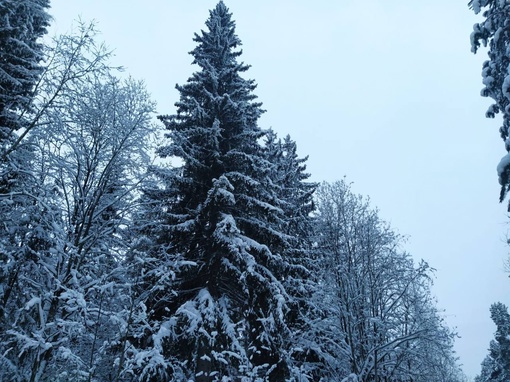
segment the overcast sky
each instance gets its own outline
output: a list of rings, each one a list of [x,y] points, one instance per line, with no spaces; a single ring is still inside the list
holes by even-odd
[[[237,33],[243,42],[242,61],[253,66],[246,75],[258,83],[257,95],[267,111],[259,122],[262,128],[272,127],[282,136],[289,134],[298,143],[300,156],[309,155],[308,168],[314,181],[334,181],[346,176],[356,192],[370,196],[381,215],[401,233],[409,236],[406,248],[417,260],[424,259],[437,270],[434,291],[450,325],[460,333],[456,348],[467,374],[473,376],[478,373],[495,328],[490,318],[489,307],[495,300],[510,304],[510,281],[504,267],[509,248],[506,242],[509,221],[505,206],[498,204],[499,187],[495,168],[505,151],[498,133],[500,119],[488,120],[483,117],[490,101],[480,97],[482,63],[486,58],[485,50],[474,56],[470,51],[469,37],[474,23],[481,20],[468,9],[467,1],[447,0],[412,1],[408,0],[257,0],[225,0],[237,24]],[[174,84],[183,84],[194,70],[188,52],[194,48],[193,34],[201,30],[216,0],[52,0],[53,34],[69,31],[73,19],[96,20],[104,41],[116,52],[115,63],[125,66],[128,73],[138,79],[144,79],[158,106],[158,113],[168,114],[175,111],[173,104],[179,97]]]

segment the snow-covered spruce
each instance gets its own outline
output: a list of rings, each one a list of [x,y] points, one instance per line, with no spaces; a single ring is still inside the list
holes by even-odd
[[[510,152],[510,54],[510,25],[508,21],[510,17],[510,5],[509,1],[493,0],[470,0],[469,7],[477,14],[483,11],[484,21],[474,24],[471,40],[472,52],[476,54],[480,46],[489,46],[488,53],[489,59],[483,63],[482,74],[484,88],[480,91],[482,96],[491,98],[494,102],[487,110],[486,116],[493,119],[497,113],[501,113],[503,118],[502,124],[499,130],[500,135],[504,142],[506,151]],[[498,178],[501,185],[500,202],[504,200],[510,188],[510,170],[508,160],[502,160],[498,166]]]
[[[195,35],[196,47],[191,53],[198,69],[184,85],[176,86],[180,94],[176,114],[160,117],[167,130],[168,144],[158,150],[160,157],[177,157],[182,165],[175,168],[155,167],[151,170],[161,187],[148,187],[144,197],[149,207],[144,216],[157,218],[157,224],[149,224],[144,233],[151,245],[147,249],[151,261],[146,270],[145,287],[158,285],[162,288],[151,288],[147,295],[149,328],[138,342],[138,354],[152,353],[156,358],[144,357],[142,362],[132,361],[132,368],[147,381],[158,380],[163,374],[169,379],[189,378],[196,381],[235,380],[268,380],[281,381],[291,377],[291,371],[295,369],[289,357],[292,332],[286,319],[291,309],[292,298],[286,289],[285,276],[297,268],[288,258],[299,246],[300,239],[296,238],[297,226],[311,204],[309,191],[296,189],[305,176],[295,172],[296,179],[280,185],[282,173],[269,159],[261,142],[266,134],[256,123],[263,111],[254,94],[256,83],[241,76],[250,67],[238,61],[241,51],[237,49],[241,43],[235,32],[235,25],[225,4],[221,0],[211,12],[204,31]],[[289,140],[288,159],[300,166]],[[284,212],[292,209],[297,213],[293,223]],[[161,280],[169,270],[174,276],[172,280]]]

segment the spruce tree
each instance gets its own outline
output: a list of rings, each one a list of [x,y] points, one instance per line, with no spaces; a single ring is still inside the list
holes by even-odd
[[[35,88],[42,70],[40,63],[43,58],[43,46],[39,40],[46,32],[50,18],[46,11],[49,6],[49,0],[5,0],[0,3],[0,130],[0,139],[3,145],[5,139],[9,137],[12,131],[23,127],[23,116],[29,110]]]
[[[145,286],[150,289],[146,302],[150,329],[138,343],[140,349],[133,357],[132,366],[136,368],[135,359],[146,362],[136,371],[143,380],[158,380],[163,377],[177,380],[216,381],[225,377],[237,380],[283,381],[289,374],[284,345],[290,332],[285,322],[288,298],[283,283],[283,270],[289,267],[286,256],[293,240],[291,235],[282,229],[285,225],[283,205],[275,179],[275,166],[270,163],[260,142],[266,133],[256,124],[263,111],[254,94],[256,83],[241,76],[250,67],[239,61],[241,41],[235,33],[235,24],[225,4],[221,0],[211,12],[204,31],[195,35],[196,47],[192,52],[193,63],[199,67],[186,84],[176,87],[180,93],[176,115],[160,116],[167,130],[168,145],[159,149],[160,157],[178,157],[182,163],[178,168],[153,168],[157,181],[164,187],[148,189],[145,195],[146,204],[154,208],[145,214],[159,219],[157,224],[150,223],[145,233],[149,243],[157,244],[144,262]]]
[[[46,11],[49,6],[49,0],[5,0],[0,3],[0,333],[4,333],[3,324],[6,306],[13,295],[12,291],[18,281],[18,277],[23,274],[21,262],[28,260],[34,247],[40,245],[40,229],[41,208],[35,204],[34,199],[22,194],[36,195],[38,191],[37,183],[30,174],[30,170],[32,155],[29,148],[21,147],[15,152],[10,152],[12,144],[17,138],[16,131],[26,126],[36,86],[42,71],[40,63],[43,58],[43,47],[39,40],[45,34],[50,18]]]
[[[301,243],[292,247],[295,248],[306,246],[305,242],[311,238],[310,231],[312,228],[312,221],[309,216],[314,209],[313,196],[317,184],[308,181],[310,174],[306,172],[306,162],[309,157],[299,158],[297,151],[297,143],[291,139],[290,135],[285,136],[283,140],[278,138],[276,133],[270,128],[266,134],[265,149],[268,161],[272,163],[274,167],[274,172],[273,180],[279,188],[278,194],[283,203],[283,207],[285,218],[285,227],[282,229],[293,237],[301,239]]]
[[[510,315],[506,306],[499,302],[492,305],[490,309],[491,317],[497,328],[495,335],[495,339],[490,342],[489,354],[482,363],[482,367],[481,374],[474,380],[477,382],[501,382],[510,380]]]
[[[497,113],[501,113],[503,118],[502,124],[499,130],[500,135],[504,142],[507,153],[501,160],[497,168],[499,180],[501,186],[500,201],[501,203],[510,189],[510,74],[510,58],[508,51],[510,40],[510,26],[508,22],[510,15],[510,5],[507,1],[493,0],[469,0],[469,7],[477,14],[483,10],[484,21],[474,25],[471,37],[472,52],[476,54],[481,45],[485,46],[489,45],[488,55],[489,59],[483,63],[482,75],[484,87],[481,92],[482,96],[491,98],[495,102],[487,109],[486,116],[493,119]]]
[[[32,155],[30,148],[21,146],[13,153],[12,146],[17,139],[17,131],[27,126],[36,87],[43,69],[40,63],[43,58],[44,49],[40,39],[46,32],[50,17],[45,10],[49,7],[49,0],[5,0],[0,3],[0,223],[0,301],[0,321],[5,305],[10,297],[12,288],[20,271],[11,251],[16,251],[21,247],[20,238],[32,237],[34,245],[38,240],[34,223],[31,228],[26,224],[28,216],[33,216],[34,209],[41,210],[34,206],[34,199],[21,195],[22,193],[37,194],[38,185],[30,174]],[[19,230],[14,227],[21,226]]]
[[[287,323],[293,335],[286,347],[288,355],[288,362],[291,366],[293,376],[299,380],[318,380],[324,375],[325,361],[317,352],[315,321],[318,313],[312,301],[312,297],[320,287],[316,276],[318,272],[318,262],[313,253],[312,246],[314,226],[311,214],[314,209],[313,197],[317,184],[307,181],[310,176],[306,171],[306,162],[309,157],[299,158],[297,151],[297,145],[288,134],[282,141],[273,130],[269,129],[266,134],[264,147],[267,159],[273,164],[274,168],[272,178],[278,189],[278,193],[285,218],[280,229],[290,237],[291,245],[285,252],[285,256],[287,267],[282,270],[281,277],[284,281],[285,288],[290,297],[289,310],[287,317]]]

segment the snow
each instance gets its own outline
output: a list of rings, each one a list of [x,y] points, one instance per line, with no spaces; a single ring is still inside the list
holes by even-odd
[[[162,340],[170,335],[171,331],[169,329],[170,325],[171,327],[171,322],[166,322],[161,325],[161,326],[159,330],[156,334],[153,335],[153,339],[155,348],[160,349],[162,349]]]
[[[342,382],[358,382],[358,378],[356,374],[350,374],[350,375],[343,379]]]
[[[505,96],[509,101],[510,99],[510,76],[508,75],[507,75],[504,80],[502,87],[502,91]]]
[[[510,153],[507,153],[506,155],[502,157],[497,167],[497,171],[499,182],[502,186],[503,184],[503,177],[505,173],[508,169],[510,165]]]
[[[191,220],[186,220],[185,222],[175,225],[175,229],[181,231],[190,231],[194,228],[195,224],[196,223],[194,219],[189,219]]]
[[[490,105],[486,113],[486,116],[489,118],[494,118],[495,114],[497,114],[499,110],[498,106],[495,104],[491,104],[493,105]]]
[[[491,87],[495,80],[494,77],[490,76],[485,76],[482,81],[485,86],[490,87]]]
[[[60,299],[67,303],[65,308],[67,312],[73,312],[80,309],[85,311],[86,307],[86,302],[84,298],[83,294],[75,290],[70,289],[60,295]]]
[[[481,7],[480,0],[473,0],[472,4],[472,8],[475,14],[477,14],[481,11]]]
[[[25,310],[30,310],[33,306],[37,304],[38,306],[41,302],[41,299],[38,297],[33,297],[30,301],[26,303],[25,308]]]
[[[222,214],[222,220],[218,223],[214,234],[218,240],[225,240],[233,234],[241,234],[232,215],[228,214]]]

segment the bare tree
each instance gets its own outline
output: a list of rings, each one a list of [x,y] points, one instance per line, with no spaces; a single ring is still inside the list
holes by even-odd
[[[37,194],[22,189],[21,195],[31,197],[41,213],[38,235],[44,245],[29,243],[33,256],[15,259],[22,270],[15,273],[16,278],[6,299],[11,325],[5,328],[3,342],[9,351],[2,351],[4,363],[12,366],[12,374],[5,374],[14,380],[33,381],[71,379],[92,381],[97,373],[112,375],[114,346],[106,341],[120,337],[122,318],[114,319],[130,300],[119,291],[131,288],[122,264],[130,243],[126,235],[140,180],[149,160],[146,150],[154,129],[151,121],[154,105],[141,82],[117,79],[108,64],[109,52],[101,45],[96,47],[94,26],[81,26],[77,35],[66,35],[56,40],[38,88],[32,120],[9,149],[14,153],[23,145],[31,148],[33,166],[31,173],[38,186]],[[33,230],[34,225],[32,216],[28,224]]]
[[[378,211],[371,207],[368,200],[353,193],[345,180],[331,184],[323,183],[317,191],[317,238],[318,252],[323,260],[323,289],[318,295],[318,301],[324,301],[325,318],[322,325],[326,328],[324,335],[335,343],[341,357],[345,357],[349,360],[348,370],[344,370],[345,375],[352,373],[364,381],[411,381],[424,372],[425,364],[422,360],[426,348],[441,349],[448,358],[451,353],[452,334],[440,320],[434,302],[430,296],[431,275],[432,269],[423,261],[416,266],[409,254],[401,250],[404,239],[379,218]]]

